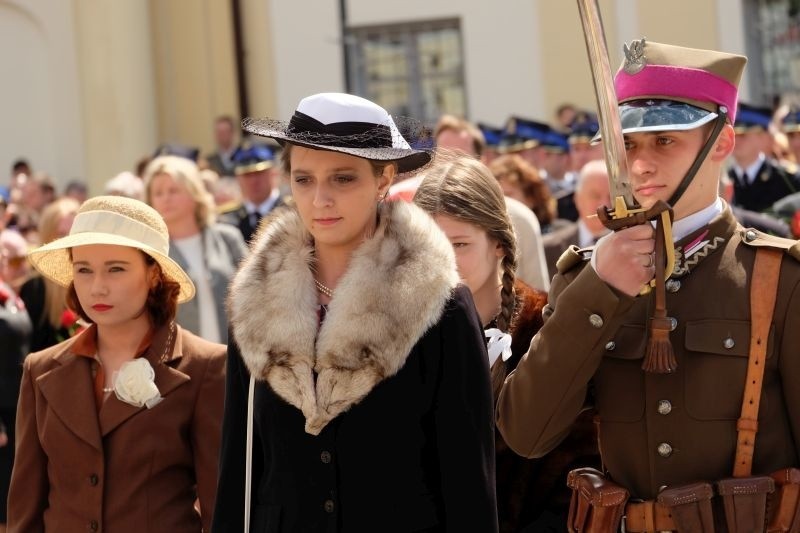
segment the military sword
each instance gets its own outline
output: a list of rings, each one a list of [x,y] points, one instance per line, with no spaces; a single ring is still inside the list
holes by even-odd
[[[613,205],[608,208],[600,208],[597,213],[607,228],[616,230],[642,223],[660,216],[663,224],[666,258],[664,280],[673,272],[675,258],[672,243],[670,206],[660,201],[648,210],[643,210],[634,197],[630,180],[624,140],[614,84],[606,41],[597,0],[577,0],[580,14],[598,107],[598,114],[606,164],[609,177],[610,195]],[[644,294],[655,284],[654,280],[642,290]]]
[[[665,281],[673,271],[675,259],[672,235],[672,209],[666,202],[660,200],[648,209],[642,209],[633,194],[629,174],[625,144],[606,42],[597,0],[577,0],[580,14],[598,107],[598,114],[605,158],[609,176],[610,193],[613,203],[610,208],[600,207],[597,211],[598,216],[606,227],[615,231],[657,219],[655,242],[655,276],[639,293],[646,294],[655,289],[653,316],[649,320],[647,349],[642,367],[646,372],[661,373],[671,373],[678,367],[669,337],[675,323],[674,319],[667,316],[665,301]],[[626,55],[630,52],[626,47]]]

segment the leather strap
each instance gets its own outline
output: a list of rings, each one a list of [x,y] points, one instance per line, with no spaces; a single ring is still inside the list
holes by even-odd
[[[777,288],[783,251],[771,248],[763,247],[757,249],[755,263],[751,279],[750,303],[751,313],[751,335],[747,375],[740,417],[737,423],[738,439],[733,473],[733,477],[746,477],[751,475],[755,440],[758,429],[758,414],[762,388],[766,354],[770,328],[777,296]]]
[[[625,512],[625,531],[632,533],[653,533],[663,531],[676,531],[677,527],[671,516],[668,508],[663,506],[657,502],[651,500],[643,502],[632,502],[627,504]]]

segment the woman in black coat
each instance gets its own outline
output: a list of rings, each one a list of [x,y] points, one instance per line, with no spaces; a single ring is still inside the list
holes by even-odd
[[[251,516],[251,532],[497,532],[494,484],[492,401],[486,352],[479,323],[468,288],[459,286],[451,245],[429,217],[413,205],[381,201],[397,171],[408,172],[428,163],[431,154],[410,148],[385,110],[367,100],[344,94],[320,94],[302,100],[289,126],[267,121],[248,121],[245,130],[285,142],[283,158],[296,207],[281,210],[255,236],[251,254],[234,280],[229,301],[232,335],[229,351],[225,413],[218,496],[213,528],[216,533],[243,531],[248,381],[255,378]]]
[[[5,531],[8,491],[14,459],[16,411],[22,373],[22,361],[29,351],[32,326],[24,305],[8,284],[0,279],[0,531]]]

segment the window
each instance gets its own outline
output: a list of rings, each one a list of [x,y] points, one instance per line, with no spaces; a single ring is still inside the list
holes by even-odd
[[[745,5],[746,20],[754,20],[756,24],[747,24],[745,29],[749,60],[748,69],[752,98],[756,102],[771,104],[780,98],[782,102],[800,106],[800,0],[750,0]]]
[[[441,114],[448,113],[460,116],[466,116],[466,94],[464,86],[463,58],[460,25],[458,20],[444,20],[374,27],[349,28],[350,86],[354,92],[376,102],[393,114],[411,116],[429,125],[435,124]]]

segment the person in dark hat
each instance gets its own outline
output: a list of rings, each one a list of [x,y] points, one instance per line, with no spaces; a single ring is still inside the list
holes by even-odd
[[[573,493],[583,510],[594,486],[616,491],[617,507],[604,512],[617,520],[585,531],[617,532],[623,515],[627,532],[684,531],[714,531],[713,522],[723,525],[715,531],[764,531],[766,490],[788,480],[778,474],[800,466],[800,398],[794,384],[800,380],[800,292],[800,244],[741,227],[718,193],[719,177],[737,141],[733,128],[739,85],[746,61],[744,56],[650,42],[644,39],[625,46],[625,59],[614,80],[633,196],[645,210],[662,201],[671,206],[674,216],[669,246],[675,250],[675,264],[665,284],[666,291],[641,292],[656,275],[655,230],[649,221],[604,235],[592,251],[568,250],[560,259],[544,313],[544,324],[514,372],[507,377],[497,402],[496,423],[507,444],[523,456],[539,457],[560,443],[573,421],[588,404],[597,409],[601,453],[605,470],[592,479],[573,474],[585,491]],[[659,292],[664,299],[665,319],[662,324],[650,319]],[[764,370],[760,390],[752,388],[748,366]],[[752,300],[773,312],[751,313]],[[662,326],[660,340],[648,327]],[[749,409],[763,399],[755,416]],[[728,496],[710,498],[723,489]],[[722,482],[736,473],[736,481]]]
[[[302,99],[289,122],[247,118],[244,130],[282,143],[281,167],[291,182],[293,205],[273,214],[251,243],[251,252],[232,282],[228,304],[231,321],[220,473],[213,531],[346,532],[477,531],[491,533],[498,531],[494,482],[493,405],[484,335],[469,289],[460,284],[452,245],[427,213],[411,203],[383,201],[396,174],[414,173],[430,164],[432,151],[415,148],[399,131],[416,132],[407,121],[400,125],[379,105],[351,94],[321,93]],[[248,459],[248,421],[252,421],[252,452]]]
[[[796,164],[800,164],[800,109],[796,108],[791,108],[781,121],[780,129],[787,137],[789,150],[793,156],[793,159]]]
[[[275,154],[272,148],[264,144],[252,144],[241,148],[233,156],[234,171],[241,191],[242,202],[220,215],[219,221],[237,226],[241,232],[245,242],[249,243],[262,218],[285,203],[277,183],[278,176],[275,166]]]
[[[529,119],[516,116],[512,116],[507,120],[505,128],[505,134],[499,146],[499,151],[504,154],[516,154],[538,169],[542,168],[543,151],[537,149],[541,144],[545,136],[550,129],[547,124]]]
[[[189,146],[178,143],[164,143],[157,148],[152,157],[153,158],[170,155],[181,157],[188,159],[197,164],[199,158],[200,150],[196,147]]]
[[[575,186],[575,176],[569,173],[570,157],[569,152],[570,146],[566,135],[550,128],[542,137],[539,145],[536,149],[541,154],[537,157],[541,162],[540,172],[557,202],[557,217],[563,220],[576,221],[578,216],[574,198]]]
[[[734,130],[736,134],[736,146],[733,153],[733,164],[728,173],[733,183],[734,189],[733,204],[751,211],[761,212],[771,207],[775,202],[788,195],[800,191],[800,175],[769,156],[772,148],[772,138],[769,128],[771,120],[771,109],[740,103]]]
[[[503,129],[488,125],[488,124],[478,122],[477,126],[483,134],[486,144],[481,160],[487,165],[491,163],[495,158],[499,156],[499,147],[502,141],[503,133]]]
[[[602,160],[604,156],[601,143],[593,143],[592,141],[599,130],[599,125],[597,117],[592,113],[583,111],[579,113],[571,125],[568,137],[570,160],[570,170],[576,178],[578,174],[587,162],[594,160]]]

